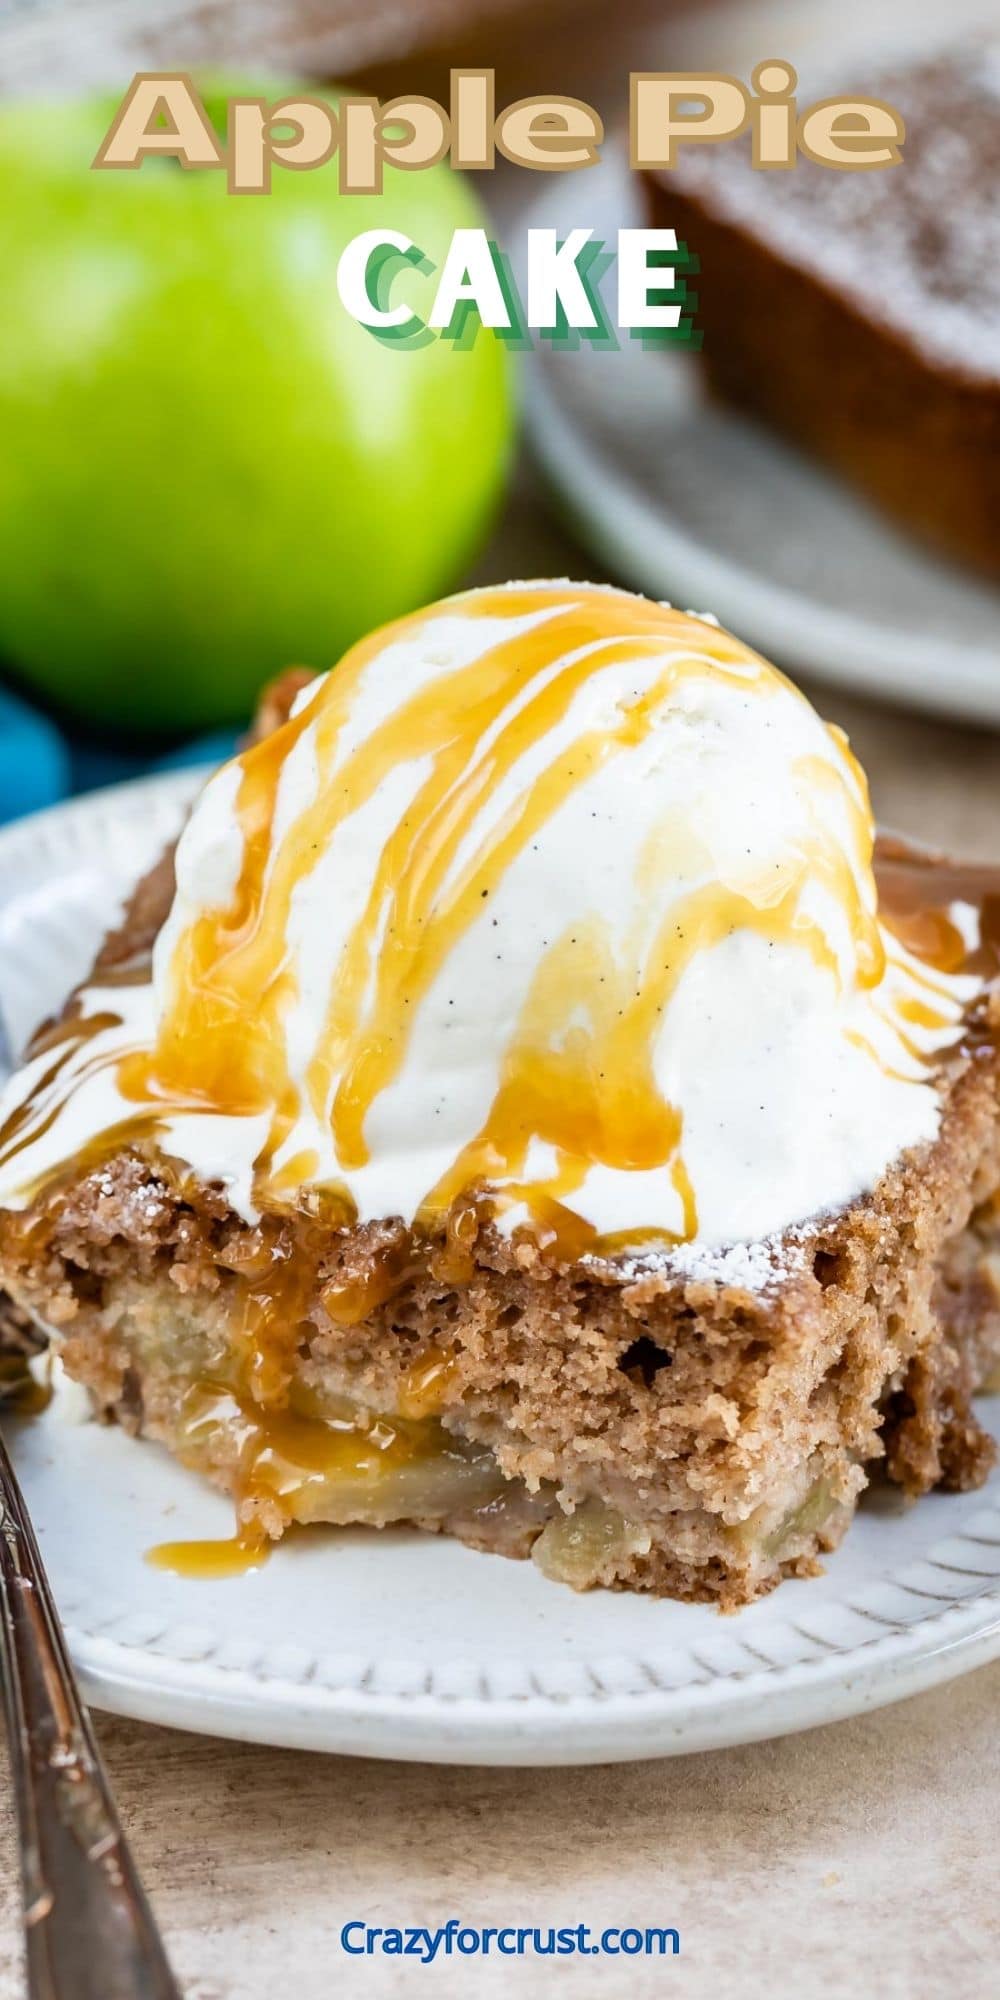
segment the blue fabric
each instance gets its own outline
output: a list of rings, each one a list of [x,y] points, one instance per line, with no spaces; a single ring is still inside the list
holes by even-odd
[[[17,697],[0,689],[0,822],[52,805],[67,795],[71,786],[70,760],[67,747],[57,731],[43,716]]]
[[[0,824],[51,805],[74,794],[152,773],[219,764],[233,754],[240,732],[213,732],[167,751],[106,748],[68,738],[54,722],[19,696],[0,688]]]

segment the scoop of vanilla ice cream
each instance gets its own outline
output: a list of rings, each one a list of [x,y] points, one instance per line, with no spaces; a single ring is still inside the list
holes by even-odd
[[[956,1039],[974,983],[915,961],[878,921],[867,788],[847,745],[783,676],[710,621],[599,587],[535,583],[463,595],[388,627],[305,692],[285,730],[223,769],[205,788],[178,846],[176,902],[154,952],[148,1072],[164,1146],[206,1178],[222,1178],[243,1210],[324,1187],[346,1191],[360,1219],[434,1214],[473,1186],[491,1190],[503,1228],[569,1215],[598,1247],[682,1241],[712,1245],[763,1238],[837,1207],[872,1186],[903,1150],[934,1137],[940,1115],[933,1056]],[[138,998],[119,1034],[133,1050],[149,1032]],[[104,1067],[108,1123],[122,1118],[121,1076]]]
[[[415,1215],[435,1189],[456,1190],[455,1163],[512,1194],[508,1217],[523,1220],[536,1193],[557,1197],[603,1236],[655,1231],[717,1242],[764,1235],[856,1196],[905,1148],[934,1135],[938,1100],[925,1062],[901,1041],[893,1007],[915,976],[878,925],[865,783],[844,744],[782,676],[712,626],[606,590],[542,586],[465,596],[395,629],[367,652],[329,746],[321,745],[324,712],[338,699],[337,674],[308,693],[276,786],[267,869],[290,865],[295,887],[281,908],[282,1056],[299,1107],[269,1166],[275,1179],[304,1159],[310,1181],[345,1183],[362,1217]],[[179,940],[233,893],[245,858],[237,763],[209,784],[180,844],[176,906],[155,954],[159,1019],[169,1018]],[[366,1040],[390,1034],[401,1044],[365,1109],[362,1147],[345,1156],[330,1111]],[[521,652],[537,664],[489,689],[463,755],[434,783],[455,730],[428,731],[420,699],[432,688],[464,718],[484,661]],[[371,959],[353,997],[347,1048],[332,1048],[331,998],[366,922]],[[577,1100],[533,1120],[532,1062],[549,1065]],[[513,1150],[490,1139],[491,1114],[507,1081],[528,1125]],[[408,921],[415,928],[382,1008],[373,994],[377,960]],[[659,1151],[628,1091],[654,1096],[673,1112]],[[359,760],[409,706],[413,718],[359,786]],[[469,885],[463,917],[421,964],[430,937]],[[944,1036],[954,1036],[964,993],[941,994]],[[330,823],[315,803],[343,785],[350,807]],[[199,1159],[197,1130],[185,1121],[185,1148],[195,1167],[218,1163]],[[415,907],[432,854],[440,864],[427,900]]]

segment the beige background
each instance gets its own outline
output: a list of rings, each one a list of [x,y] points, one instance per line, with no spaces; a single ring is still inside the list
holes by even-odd
[[[101,1736],[127,1825],[188,2000],[333,2000],[333,1995],[536,1996],[642,1996],[675,1993],[696,2000],[755,2000],[758,1995],[894,2000],[977,2000],[1000,1993],[1000,1919],[995,1857],[998,1822],[997,1665],[892,1710],[781,1742],[651,1764],[549,1773],[395,1766],[232,1745],[101,1719]],[[1000,738],[812,691],[824,713],[846,725],[870,777],[881,821],[969,855],[1000,855]],[[681,1932],[680,1960],[445,1961],[345,1960],[336,1939],[345,1920],[438,1924],[451,1915],[476,1923],[671,1925]],[[525,482],[477,575],[587,574],[588,561],[552,528]],[[19,2000],[22,1988],[14,1848],[6,1774],[0,1769],[0,2000]]]
[[[482,1994],[533,2000],[553,1994],[635,2000],[676,1993],[686,2000],[807,2000],[820,1993],[832,2000],[986,2000],[997,1993],[1000,1938],[996,1866],[999,1664],[889,1711],[774,1743],[656,1763],[566,1771],[497,1771],[380,1764],[230,1745],[107,1720],[100,1731],[129,1831],[188,2000],[333,2000],[420,1994],[451,2000]],[[441,1961],[345,1960],[336,1939],[347,1919],[437,1924],[453,1914],[474,1923],[666,1923],[680,1930],[682,1951],[677,1960]],[[13,1847],[5,1804],[0,1859],[0,1997],[17,2000],[21,1993]]]

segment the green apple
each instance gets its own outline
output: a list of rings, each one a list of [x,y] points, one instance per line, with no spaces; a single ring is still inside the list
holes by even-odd
[[[486,331],[466,350],[438,337],[416,347],[381,341],[350,317],[336,294],[336,262],[349,238],[385,224],[404,231],[439,266],[454,229],[483,220],[468,183],[444,165],[424,172],[387,171],[382,196],[340,195],[335,164],[307,173],[276,169],[269,196],[231,196],[223,171],[184,171],[174,160],[148,159],[136,172],[91,171],[91,163],[116,107],[103,97],[69,105],[0,107],[0,661],[65,710],[100,721],[144,729],[205,727],[240,720],[263,681],[290,661],[329,666],[358,634],[439,594],[457,580],[482,536],[506,469],[512,424],[506,348]],[[427,311],[429,279],[406,269],[392,295]],[[285,85],[254,85],[252,95],[284,95]]]

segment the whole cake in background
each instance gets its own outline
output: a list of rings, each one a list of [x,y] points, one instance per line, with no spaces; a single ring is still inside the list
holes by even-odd
[[[672,226],[699,260],[698,319],[704,334],[703,361],[710,383],[724,398],[768,422],[852,480],[899,522],[957,558],[1000,575],[1000,43],[979,39],[864,81],[865,95],[884,98],[903,113],[906,129],[900,165],[874,171],[838,172],[800,158],[792,172],[753,170],[748,143],[681,148],[677,168],[646,177],[648,203],[656,223]],[[860,87],[857,70],[825,77],[829,95]]]
[[[710,620],[598,586],[540,582],[462,594],[376,632],[323,678],[289,677],[265,701],[254,743],[204,787],[176,849],[149,878],[61,1020],[40,1033],[0,1103],[0,1278],[18,1314],[46,1327],[100,1411],[169,1448],[235,1497],[243,1548],[252,1556],[294,1522],[410,1522],[534,1561],[551,1577],[738,1604],[815,1563],[843,1534],[874,1461],[908,1492],[981,1481],[991,1458],[968,1401],[1000,1350],[994,1193],[1000,1184],[1000,1054],[996,1040],[1000,877],[876,844],[865,780],[847,745],[782,674]]]

